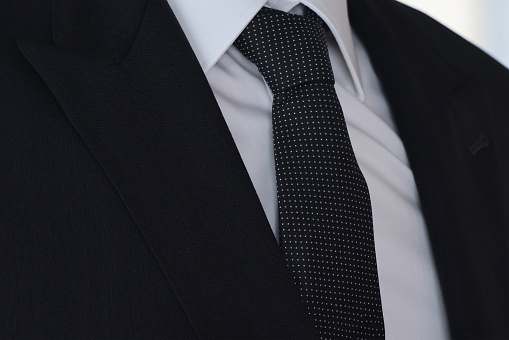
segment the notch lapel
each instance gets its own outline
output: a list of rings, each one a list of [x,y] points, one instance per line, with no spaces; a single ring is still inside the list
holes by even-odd
[[[507,291],[509,280],[507,269],[508,250],[507,237],[507,193],[509,189],[502,174],[506,157],[503,151],[507,149],[506,138],[497,125],[505,120],[507,103],[500,107],[491,107],[481,81],[468,58],[479,57],[479,65],[494,63],[450,32],[420,14],[394,1],[371,1],[355,0],[348,3],[351,22],[369,54],[375,70],[380,79],[406,150],[415,179],[440,281],[448,318],[451,337],[455,339],[476,338],[506,338],[509,333]],[[499,146],[489,145],[498,142]]]
[[[132,47],[122,51],[126,44],[110,48],[98,31],[96,49],[75,43],[62,32],[54,32],[56,46],[34,42],[19,42],[20,49],[51,90],[69,119],[115,187],[180,301],[199,337],[237,338],[248,337],[313,338],[314,332],[290,273],[284,261],[242,161],[204,75],[166,1],[162,0],[148,0],[143,18]],[[59,20],[68,17],[69,4],[60,7],[57,0],[54,15],[55,29],[66,29]],[[132,37],[128,35],[122,38],[128,42]]]

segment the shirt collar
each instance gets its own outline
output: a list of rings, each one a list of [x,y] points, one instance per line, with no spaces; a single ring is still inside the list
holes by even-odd
[[[347,0],[223,0],[219,1],[201,0],[168,0],[169,4],[178,20],[192,47],[204,72],[208,72],[231,45],[249,22],[264,5],[281,10],[287,11],[301,3],[313,10],[326,22],[334,36],[344,57],[355,86],[358,98],[363,100],[364,94],[360,79],[359,67],[355,51],[347,10]]]

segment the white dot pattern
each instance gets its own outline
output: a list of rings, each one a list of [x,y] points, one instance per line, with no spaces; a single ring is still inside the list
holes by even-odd
[[[384,339],[384,331],[375,255],[370,199],[366,183],[353,153],[341,107],[334,88],[334,79],[325,39],[326,28],[320,18],[310,10],[303,16],[290,14],[267,8],[263,8],[234,43],[241,52],[257,66],[273,93],[273,133],[280,227],[281,248],[300,288],[302,299],[315,322],[316,332],[323,339]]]

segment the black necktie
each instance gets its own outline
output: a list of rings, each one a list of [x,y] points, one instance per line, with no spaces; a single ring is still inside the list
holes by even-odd
[[[374,246],[371,207],[367,185],[353,153],[341,107],[334,88],[334,79],[326,44],[324,22],[310,10],[304,17],[266,8],[262,9],[234,43],[241,52],[256,65],[273,93],[272,114],[281,246],[288,264],[300,288],[302,299],[315,323],[317,333],[323,338],[384,338],[384,330]]]

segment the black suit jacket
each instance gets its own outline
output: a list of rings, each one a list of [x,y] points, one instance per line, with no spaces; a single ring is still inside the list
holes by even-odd
[[[8,1],[0,4],[0,337],[243,338],[313,338],[313,329],[277,245],[256,194],[211,90],[187,41],[165,0],[109,1]],[[451,333],[454,339],[509,339],[509,74],[502,66],[427,17],[389,0],[356,0],[348,3],[352,24],[366,46],[390,104],[415,177],[443,291]]]

